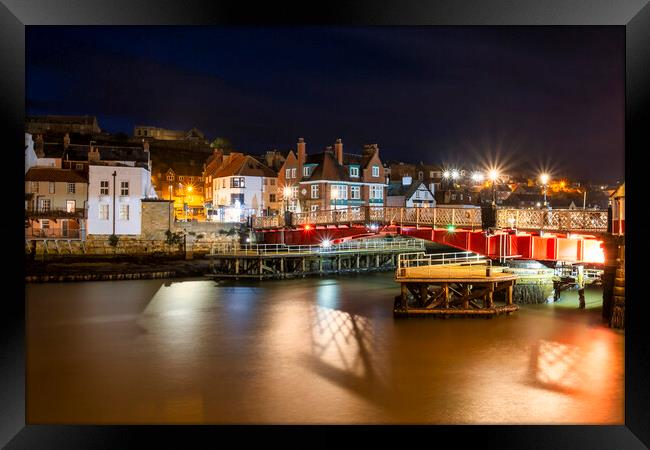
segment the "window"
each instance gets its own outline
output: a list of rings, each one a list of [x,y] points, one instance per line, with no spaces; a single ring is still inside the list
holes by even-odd
[[[193,183],[194,179],[194,177],[192,176],[189,177],[189,182],[192,183]]]
[[[235,177],[231,178],[231,188],[245,188],[245,178],[243,177]]]
[[[420,195],[421,191],[419,190],[418,189],[415,193],[415,198],[418,199],[420,198]]]
[[[264,178],[263,181],[263,185],[266,186],[268,185],[268,182],[267,178]]]
[[[289,179],[291,174],[291,169],[286,169],[285,174],[285,179]]]
[[[434,178],[434,172],[432,171],[430,171],[429,178]]]
[[[310,168],[309,166],[305,166],[304,168],[303,166],[303,175],[304,177],[308,177],[310,174]]]
[[[271,178],[270,180],[270,184],[271,186],[275,186],[276,184],[276,180],[275,178]]]
[[[370,189],[370,198],[373,199],[382,199],[383,197],[383,187],[381,186],[371,186]]]
[[[226,186],[226,180],[224,177],[222,180],[222,188],[225,188]]]
[[[138,129],[137,131],[137,135],[140,136],[141,136],[141,130]]]
[[[109,181],[107,180],[103,180],[105,181],[100,181],[100,195],[109,195]]]
[[[40,221],[41,229],[49,229],[50,227],[49,228],[50,222],[49,224],[49,219],[41,219]]]
[[[352,186],[351,185],[350,190],[351,199],[360,199],[361,197],[361,195],[360,190],[361,192],[360,186]]]
[[[234,205],[240,204],[239,205],[239,206],[243,206],[244,204],[244,194],[231,194],[231,204]]]
[[[54,194],[55,192],[55,183],[53,182],[49,182],[49,192],[50,194]]]
[[[291,171],[291,176],[292,178],[296,178],[296,174],[297,170],[296,168],[292,168]]]
[[[313,212],[317,212],[319,208],[319,205],[311,205],[310,209],[312,213]]]
[[[46,212],[50,210],[51,200],[49,199],[40,199],[40,211],[42,212]]]
[[[71,193],[74,194],[76,190],[75,187],[75,183],[68,183],[67,188],[67,193]]]
[[[74,213],[76,208],[76,201],[74,200],[70,200],[66,201],[66,211],[69,213]]]
[[[31,184],[31,191],[34,193],[38,193],[39,191],[39,182],[37,181],[32,181]]]
[[[315,184],[311,185],[311,197],[312,199],[316,199],[319,198],[319,185]]]
[[[172,181],[174,180],[174,176],[173,173],[168,173],[166,177],[167,181]]]
[[[84,166],[85,165],[81,164],[77,163],[76,166],[76,170],[83,170]]]
[[[375,177],[379,177],[379,166],[372,166],[372,176]]]
[[[186,177],[182,176],[177,177],[179,178],[179,181],[184,181],[184,178]]]
[[[108,220],[109,218],[109,205],[107,204],[100,204],[99,207],[99,220]]]
[[[146,135],[147,137],[147,130],[145,130],[143,132],[145,137]]]
[[[124,221],[128,221],[129,219],[129,205],[125,204],[121,204],[120,206],[119,215],[119,220]]]
[[[353,177],[358,177],[359,175],[359,168],[355,166],[351,166],[349,170],[350,172],[350,176]]]
[[[129,194],[129,182],[127,181],[122,181],[121,184],[121,188],[120,195],[123,196],[128,196]]]
[[[346,200],[347,198],[347,187],[344,185],[332,185],[331,190],[331,198],[335,200]]]
[[[419,171],[418,174],[418,180],[422,181],[424,179],[424,175],[422,171]]]
[[[270,194],[269,197],[269,202],[274,203],[276,202],[276,194]]]
[[[298,197],[298,186],[296,185],[294,186],[292,186],[292,199],[297,199]]]

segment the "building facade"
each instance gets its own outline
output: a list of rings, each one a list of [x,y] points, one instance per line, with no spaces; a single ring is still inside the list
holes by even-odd
[[[210,209],[208,211],[208,219],[217,221],[230,222],[238,222],[254,215],[265,216],[277,213],[280,203],[278,193],[278,180],[275,172],[253,157],[236,152],[231,152],[230,154],[217,156],[211,160],[207,166],[204,176],[211,189]]]
[[[434,195],[424,182],[419,180],[414,181],[409,177],[404,177],[402,182],[392,183],[388,186],[386,206],[403,207],[436,207]]]
[[[315,212],[320,210],[356,208],[363,206],[385,206],[386,189],[384,168],[379,155],[379,149],[376,144],[364,146],[362,154],[343,154],[343,142],[338,138],[333,148],[329,146],[324,152],[307,155],[305,140],[300,138],[297,144],[297,151],[289,153],[278,174],[279,185],[283,198],[283,210],[294,212]]]
[[[83,238],[86,227],[86,211],[88,196],[88,182],[84,175],[73,170],[56,168],[35,166],[30,168],[25,176],[26,238],[69,238],[74,239]]]

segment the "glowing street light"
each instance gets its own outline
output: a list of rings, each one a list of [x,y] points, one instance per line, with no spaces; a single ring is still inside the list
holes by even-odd
[[[540,181],[541,181],[543,185],[544,205],[546,208],[547,202],[547,187],[550,177],[547,173],[544,173],[540,175]]]
[[[460,175],[459,174],[458,170],[452,170],[451,175],[452,179],[454,179],[454,180],[458,179]]]
[[[493,169],[491,169],[488,174],[490,180],[494,182],[498,179],[499,174],[497,170]]]
[[[484,178],[483,174],[479,172],[476,172],[472,174],[471,178],[474,182],[479,183],[481,183],[482,182]]]

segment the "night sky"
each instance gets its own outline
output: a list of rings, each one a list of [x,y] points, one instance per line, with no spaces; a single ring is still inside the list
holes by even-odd
[[[195,125],[211,139],[220,136],[230,139],[237,150],[258,155],[269,149],[293,149],[299,136],[306,139],[308,153],[320,151],[342,137],[345,152],[360,153],[363,143],[379,143],[381,158],[471,167],[496,162],[505,169],[550,170],[552,174],[609,182],[624,179],[624,27],[316,27],[257,28],[213,27],[27,27],[26,67],[27,114],[95,114],[103,131],[132,133],[136,124],[186,130]]]

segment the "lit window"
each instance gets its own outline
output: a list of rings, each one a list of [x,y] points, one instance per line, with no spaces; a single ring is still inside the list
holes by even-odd
[[[373,199],[382,199],[383,197],[383,187],[381,186],[371,186],[370,189],[370,198]]]
[[[189,177],[189,181],[191,184],[194,180],[194,177],[192,176]]]
[[[297,199],[298,197],[298,186],[296,185],[297,186],[292,186],[292,199]]]
[[[49,182],[49,192],[50,194],[54,194],[55,192],[55,183],[53,182]]]
[[[50,210],[50,207],[51,203],[50,199],[40,199],[40,211],[42,212],[46,212]]]
[[[68,183],[68,185],[67,192],[70,193],[74,194],[75,192],[75,183]]]
[[[105,180],[101,181],[100,182],[100,195],[108,195],[109,193],[109,181]]]
[[[312,213],[313,212],[317,212],[319,208],[319,205],[311,205],[310,209]]]
[[[319,196],[319,187],[317,184],[313,184],[311,187],[311,198],[313,199],[317,199]]]
[[[128,221],[129,219],[129,205],[123,204],[121,204],[120,207],[119,215],[119,219],[123,221]]]
[[[76,170],[83,170],[84,166],[83,164],[78,164],[80,163],[76,164]]]
[[[127,181],[122,181],[121,184],[121,196],[128,196],[129,194],[129,182]]]
[[[361,198],[360,191],[361,191],[360,186],[352,186],[351,185],[350,190],[351,199],[359,199]]]
[[[354,167],[350,167],[350,176],[353,177],[358,177],[359,175],[359,168],[355,166]]]
[[[49,219],[41,219],[40,222],[41,228],[44,229],[49,229],[50,222],[49,224]]]
[[[379,167],[377,166],[372,166],[372,176],[375,177],[379,177]]]
[[[291,178],[296,178],[297,169],[296,168],[292,168],[291,171]]]
[[[76,208],[76,201],[74,200],[70,200],[66,201],[66,211],[69,213],[74,213]]]
[[[186,177],[182,176],[177,177],[179,178],[179,181],[184,181],[184,178]]]
[[[99,207],[99,220],[108,220],[109,218],[109,205],[105,204],[100,204]]]
[[[291,174],[291,169],[286,169],[285,174],[285,179],[289,179]]]
[[[168,181],[172,181],[174,180],[174,176],[173,173],[168,173],[166,177],[166,178]]]
[[[245,178],[243,177],[235,177],[231,178],[231,188],[245,188]]]
[[[270,184],[271,186],[275,186],[276,184],[276,180],[275,178],[271,178],[270,180]]]
[[[310,167],[306,166],[304,167],[303,168],[303,175],[304,177],[308,177],[310,174]]]
[[[38,193],[39,191],[39,183],[36,181],[32,181],[31,186],[32,189],[31,189],[33,193]]]

